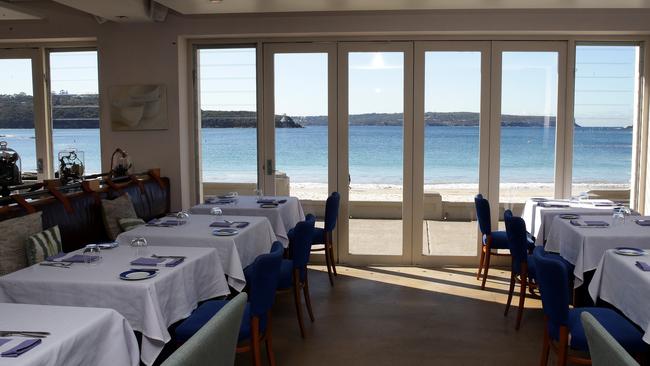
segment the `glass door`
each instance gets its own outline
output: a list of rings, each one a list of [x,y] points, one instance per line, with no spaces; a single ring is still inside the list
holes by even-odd
[[[17,151],[21,159],[23,182],[27,182],[51,178],[51,146],[44,106],[45,85],[43,81],[44,70],[42,61],[37,50],[0,50],[0,115],[0,141],[7,142],[8,147]]]
[[[412,114],[413,82],[413,66],[412,43],[340,43],[339,48],[339,187],[348,187],[341,190],[342,201],[340,215],[339,257],[344,263],[411,263],[412,213],[412,164],[413,118]]]
[[[493,122],[491,135],[493,140],[491,167],[495,174],[494,181],[499,183],[492,186],[490,198],[493,212],[493,221],[502,216],[502,210],[511,209],[515,215],[521,215],[525,200],[530,197],[564,197],[564,134],[556,131],[564,131],[565,122],[564,111],[566,76],[566,42],[493,42],[492,71],[493,78],[492,91],[492,116]],[[493,199],[493,197],[498,197],[499,207]],[[499,227],[504,228],[503,222]]]
[[[417,42],[415,48],[415,73],[414,194],[414,220],[413,255],[415,264],[445,264],[449,263],[475,265],[478,253],[478,235],[474,197],[478,192],[487,195],[488,179],[489,132],[490,42],[444,42]]]
[[[297,196],[305,206],[320,217],[324,214],[324,203],[330,193],[336,190],[336,152],[336,112],[335,83],[336,65],[335,45],[326,43],[320,44],[270,44],[264,46],[264,100],[265,130],[272,132],[266,134],[266,160],[274,169],[274,175],[265,175],[265,187],[273,187],[268,194]]]

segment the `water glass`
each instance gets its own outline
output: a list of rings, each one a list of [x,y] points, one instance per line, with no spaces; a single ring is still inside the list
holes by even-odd
[[[625,215],[622,209],[618,208],[613,209],[612,222],[612,226],[616,226],[623,225],[625,222]]]
[[[90,265],[94,265],[98,264],[101,260],[101,251],[100,247],[96,244],[88,244],[84,249],[82,253],[84,257],[84,261],[85,263]]]
[[[216,216],[222,216],[223,214],[223,212],[221,208],[217,207],[214,207],[210,209],[210,214]]]
[[[146,239],[142,237],[138,237],[131,240],[130,245],[134,250],[134,257],[137,258],[146,255],[148,244]]]
[[[262,190],[258,188],[254,191],[257,197],[257,199],[258,201],[262,199]]]

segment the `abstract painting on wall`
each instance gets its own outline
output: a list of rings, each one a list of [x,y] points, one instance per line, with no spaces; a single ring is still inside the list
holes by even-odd
[[[169,128],[167,116],[167,112],[166,89],[164,85],[131,85],[129,86],[112,86],[109,91],[111,124],[112,130],[117,131],[148,130],[164,130]]]

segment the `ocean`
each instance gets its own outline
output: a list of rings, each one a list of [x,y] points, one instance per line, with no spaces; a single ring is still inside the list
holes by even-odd
[[[630,182],[632,147],[632,129],[590,128],[580,127],[574,131],[574,160],[573,183],[624,184]],[[367,184],[402,184],[403,137],[402,128],[397,126],[351,126],[349,132],[350,158],[350,174],[352,183]],[[425,130],[425,184],[469,184],[478,182],[478,127],[461,127],[427,126]],[[501,183],[552,183],[554,174],[554,129],[537,127],[503,127],[501,139]],[[240,182],[254,182],[256,178],[256,129],[211,129],[202,129],[203,181]],[[296,183],[327,183],[327,126],[310,126],[297,129],[276,129],[276,169],[284,172]],[[55,156],[64,148],[74,147],[84,152],[87,175],[100,171],[99,131],[95,129],[55,129],[53,135]],[[0,138],[21,154],[23,171],[35,170],[35,150],[33,129],[0,129]]]

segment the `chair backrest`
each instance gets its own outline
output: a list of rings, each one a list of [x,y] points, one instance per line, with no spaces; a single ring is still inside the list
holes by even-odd
[[[504,211],[504,218],[510,251],[512,258],[512,271],[516,274],[521,274],[521,264],[527,262],[528,254],[528,246],[526,226],[525,221],[520,217],[513,216],[512,212],[509,210]]]
[[[241,293],[230,301],[186,342],[164,361],[161,366],[201,366],[224,365],[233,365],[235,360],[235,353],[242,319],[247,300],[247,293]]]
[[[543,311],[548,320],[548,326],[549,335],[554,339],[558,339],[559,335],[558,331],[560,326],[565,326],[568,322],[569,296],[568,270],[562,261],[549,255],[546,255],[543,248],[538,246],[534,249],[533,256],[536,267],[536,279],[539,286],[542,299]]]
[[[294,268],[303,268],[307,265],[310,256],[313,232],[314,231],[315,217],[311,214],[307,214],[304,221],[299,222],[291,232],[289,239],[290,239],[290,250]]]
[[[475,203],[476,210],[478,223],[482,234],[487,235],[491,235],[491,220],[490,207],[489,203],[481,194],[477,194],[474,199]]]
[[[276,241],[272,246],[272,251],[268,254],[259,255],[251,265],[245,269],[246,280],[249,285],[248,295],[249,297],[251,316],[264,316],[271,308],[274,302],[279,279],[283,253],[282,244]]]
[[[329,232],[333,231],[336,225],[338,214],[339,208],[340,196],[338,192],[332,192],[328,198],[326,202],[324,229],[325,231]]]
[[[581,312],[581,319],[589,347],[589,351],[593,366],[608,366],[612,365],[625,366],[638,366],[639,364],[608,332],[597,320],[595,317],[587,312]]]

